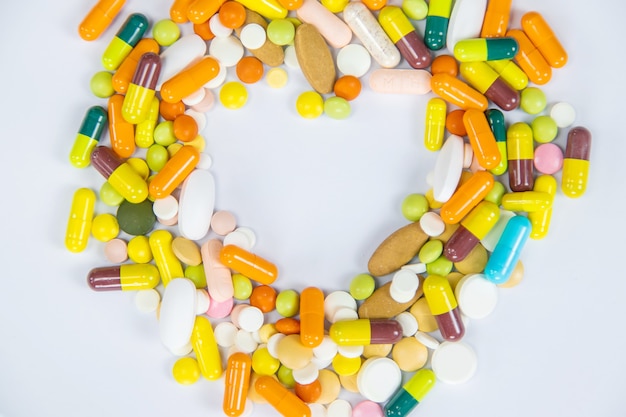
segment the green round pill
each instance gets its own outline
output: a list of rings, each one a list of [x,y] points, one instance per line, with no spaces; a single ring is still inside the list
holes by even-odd
[[[430,275],[436,275],[447,276],[452,270],[453,266],[453,262],[450,261],[442,255],[432,262],[426,264],[427,273]]]
[[[155,172],[159,172],[165,165],[169,159],[169,154],[167,148],[161,145],[153,144],[148,149],[146,153],[146,161],[150,169]]]
[[[435,239],[429,241],[423,245],[418,254],[418,257],[421,263],[428,264],[434,262],[440,257],[443,252],[443,241]]]
[[[403,0],[401,7],[402,9],[409,19],[416,20],[422,20],[426,18],[428,13],[428,4],[423,0]]]
[[[128,242],[127,249],[128,256],[133,262],[138,263],[146,263],[150,262],[153,258],[151,250],[149,243],[149,239],[145,236],[135,236]]]
[[[527,113],[532,115],[537,114],[541,112],[545,109],[547,104],[547,100],[544,92],[540,89],[536,87],[527,87],[521,92],[520,107]]]
[[[164,46],[170,46],[180,38],[181,33],[180,29],[176,23],[171,20],[167,19],[163,19],[154,24],[152,31],[153,38],[159,45]]]
[[[184,276],[189,279],[195,284],[196,288],[201,289],[207,287],[206,277],[204,267],[201,263],[200,265],[194,265],[196,266],[191,265],[187,266],[184,271]]]
[[[405,218],[410,221],[414,222],[419,220],[429,209],[429,204],[427,199],[424,195],[420,194],[410,194],[403,200],[402,205],[402,213]]]
[[[96,97],[101,98],[107,98],[111,96],[116,93],[112,85],[112,80],[113,74],[107,71],[99,71],[93,75],[90,81],[90,88],[92,92]]]
[[[324,103],[324,111],[329,117],[333,119],[340,120],[346,119],[350,115],[351,111],[351,107],[349,102],[345,98],[335,96],[327,99]]]
[[[266,30],[267,34],[267,38],[273,43],[277,45],[282,46],[290,44],[294,40],[295,34],[295,28],[293,24],[290,20],[284,19],[273,19],[268,25]]]
[[[292,317],[299,313],[299,294],[294,290],[284,290],[279,293],[276,299],[276,309],[279,314],[284,317]]]
[[[253,289],[251,280],[247,277],[241,274],[236,273],[232,275],[232,278],[234,290],[234,298],[238,300],[245,300],[250,298]]]
[[[356,300],[362,300],[366,299],[371,296],[375,289],[375,282],[374,278],[370,274],[363,273],[354,277],[351,281],[349,291],[352,297]]]
[[[103,202],[105,204],[112,207],[116,207],[120,205],[124,201],[124,197],[116,190],[113,187],[107,180],[102,185],[100,189],[99,194],[100,198]]]
[[[288,388],[291,389],[295,387],[295,380],[293,376],[293,373],[292,369],[285,367],[287,366],[281,365],[278,370],[276,375],[277,375],[279,381]]]
[[[555,120],[549,116],[537,116],[531,123],[531,127],[533,132],[533,136],[535,141],[541,143],[548,143],[554,140],[558,133],[558,128],[557,124]]]
[[[490,191],[484,198],[484,200],[488,201],[500,206],[502,197],[507,191],[504,185],[499,181],[495,181],[493,187]]]
[[[156,126],[154,130],[154,139],[155,143],[166,147],[176,142],[176,138],[174,134],[174,126],[173,121],[163,121]]]
[[[149,200],[144,200],[143,202],[135,204],[125,200],[118,208],[116,216],[121,230],[133,236],[141,235],[145,235],[151,231],[155,225],[156,219],[152,208],[153,203]]]

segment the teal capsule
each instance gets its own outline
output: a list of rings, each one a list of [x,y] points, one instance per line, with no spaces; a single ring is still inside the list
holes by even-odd
[[[392,397],[385,406],[384,410],[387,417],[405,417],[419,404],[434,385],[436,380],[434,372],[429,369],[421,369],[416,372],[411,379],[404,384]]]
[[[111,41],[103,54],[102,63],[105,69],[112,71],[117,70],[120,65],[129,54],[137,43],[141,40],[149,25],[147,18],[143,14],[135,13],[130,15]]]
[[[434,51],[442,49],[445,46],[446,42],[449,20],[451,14],[452,4],[452,0],[431,0],[430,3],[426,20],[424,39],[424,43],[429,49]]]
[[[501,38],[481,38],[467,39],[457,42],[453,51],[455,58],[461,62],[486,61],[509,59],[513,59],[516,55],[519,49],[517,41],[511,37],[505,37]]]
[[[72,165],[78,168],[82,168],[87,167],[90,163],[90,159],[92,151],[98,143],[107,121],[107,113],[105,109],[99,106],[93,106],[88,109],[82,122],[70,153],[70,161]]]
[[[507,151],[506,138],[507,138],[505,120],[503,113],[499,110],[495,109],[490,109],[485,112],[488,122],[496,140],[496,144],[499,150],[501,156],[500,163],[494,168],[490,172],[495,175],[502,175],[507,171],[508,167]]]

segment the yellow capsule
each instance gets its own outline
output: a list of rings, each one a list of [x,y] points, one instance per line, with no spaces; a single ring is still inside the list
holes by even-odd
[[[237,2],[242,4],[246,8],[256,12],[270,20],[283,19],[287,16],[288,10],[281,5],[277,0],[236,0]]]
[[[519,192],[507,193],[502,197],[501,204],[504,210],[514,211],[532,212],[546,210],[552,206],[553,196],[546,192],[532,191],[526,191],[524,192]]]
[[[511,60],[494,60],[485,62],[496,71],[505,82],[518,91],[522,90],[528,86],[529,79],[525,72],[516,64]]]
[[[528,213],[528,218],[531,224],[531,229],[530,238],[535,239],[542,239],[547,235],[552,215],[552,205],[544,210],[540,210]],[[547,193],[553,198],[556,195],[557,185],[556,179],[550,175],[540,175],[535,181],[533,191]]]
[[[385,33],[390,37],[391,41],[395,44],[410,33],[415,31],[415,27],[411,23],[402,10],[402,9],[396,6],[385,6],[379,13],[378,20]]]
[[[75,253],[81,252],[86,248],[89,238],[96,199],[95,193],[91,190],[87,188],[79,188],[74,194],[65,236],[65,245],[68,250]]]
[[[164,286],[168,285],[172,278],[177,278],[184,277],[184,274],[181,263],[175,255],[172,249],[172,242],[173,238],[170,232],[165,230],[156,230],[149,236],[149,243],[155,263],[159,271]]]
[[[425,147],[430,151],[438,151],[442,146],[444,138],[447,108],[446,103],[442,98],[431,98],[427,104],[424,140]]]
[[[461,225],[475,236],[478,240],[482,240],[496,224],[500,216],[500,210],[496,204],[488,201],[482,201],[461,221]]]
[[[144,201],[147,197],[147,185],[145,181],[128,163],[122,163],[111,175],[108,179],[110,185],[132,203],[138,203]]]
[[[110,266],[94,268],[88,273],[87,281],[90,287],[96,291],[108,291],[115,290],[130,291],[145,290],[154,288],[158,285],[160,278],[157,268],[151,264],[125,264],[117,266]]]
[[[570,198],[577,198],[583,195],[586,189],[588,178],[590,152],[592,137],[591,133],[584,127],[579,126],[571,129],[568,136],[563,166],[561,188],[564,195]]]
[[[130,53],[135,45],[141,40],[149,25],[147,18],[143,14],[135,13],[130,15],[106,48],[102,57],[102,63],[105,69],[112,71],[116,70]]]
[[[157,97],[153,97],[146,119],[136,125],[135,134],[135,142],[138,147],[143,148],[149,148],[154,142],[154,132],[159,116],[159,101]]]
[[[223,371],[219,349],[217,344],[211,324],[207,318],[198,315],[195,320],[191,336],[191,344],[200,368],[201,374],[207,379],[212,381],[219,379]]]

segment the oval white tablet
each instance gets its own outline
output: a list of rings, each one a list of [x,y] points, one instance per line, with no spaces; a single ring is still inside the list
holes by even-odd
[[[325,317],[327,321],[331,322],[335,314],[339,309],[344,308],[348,308],[356,311],[357,307],[356,301],[348,292],[344,291],[334,291],[329,294],[325,297],[324,304],[324,311]]]
[[[359,44],[349,44],[344,47],[338,52],[336,60],[337,64],[337,67],[342,74],[349,75],[359,78],[366,74],[369,70],[371,66],[371,56],[365,47]]]
[[[212,39],[209,45],[209,54],[218,60],[224,67],[232,67],[236,65],[239,60],[244,56],[244,49],[239,39],[234,36],[228,36],[222,38],[216,37]]]
[[[161,304],[159,319],[159,328],[160,338],[163,344],[175,355],[180,355],[184,350],[191,351],[191,346],[190,340],[196,316],[196,288],[194,283],[190,280],[186,278],[173,278],[165,288]]]
[[[403,330],[403,336],[408,337],[414,336],[418,330],[418,324],[417,320],[415,316],[409,312],[405,311],[396,316],[395,320],[399,322]]]
[[[433,188],[433,197],[437,202],[444,203],[450,199],[457,187],[460,179],[464,164],[465,148],[463,138],[456,135],[450,135],[445,141],[437,156],[434,169]]]
[[[445,224],[441,218],[437,213],[433,212],[427,212],[420,218],[419,222],[422,229],[428,236],[432,237],[436,237],[440,235],[444,232],[445,228]]]
[[[480,36],[487,5],[487,0],[455,0],[448,23],[447,40],[446,45],[448,50],[453,51],[457,42],[464,39],[479,38]]]
[[[444,383],[453,384],[458,384],[466,382],[475,374],[477,367],[477,358],[473,349],[461,341],[455,342],[446,342],[440,344],[438,348],[433,353],[431,360],[431,366],[437,378]]]
[[[263,46],[267,38],[266,30],[260,25],[255,23],[251,23],[244,26],[240,33],[239,37],[243,46],[248,50],[252,50],[260,48]]]
[[[423,95],[431,92],[431,80],[432,76],[429,71],[416,69],[386,69],[384,68],[373,71],[369,79],[369,84],[373,91],[381,93],[392,94],[404,94]]]
[[[464,152],[463,169],[465,169],[469,168],[472,164],[474,159],[474,155],[473,150],[470,143],[465,143],[464,146]]]
[[[312,383],[318,378],[319,374],[319,369],[314,363],[310,362],[302,368],[297,369],[292,371],[292,375],[295,381],[299,384],[303,385],[307,385]]]
[[[229,348],[235,344],[235,340],[238,330],[234,324],[230,322],[222,322],[217,324],[214,330],[214,336],[218,345],[225,348]]]
[[[163,84],[191,64],[200,59],[206,54],[207,44],[201,37],[195,34],[190,34],[180,38],[173,44],[167,48],[160,54],[161,62],[161,69],[159,79],[156,90],[160,90]]]
[[[470,274],[462,278],[457,284],[455,288],[455,294],[459,308],[464,315],[471,319],[480,319],[486,317],[493,312],[497,304],[498,298],[498,290],[497,285],[487,280],[483,274]]]
[[[387,401],[399,387],[402,381],[402,374],[400,369],[396,363],[391,359],[386,357],[374,357],[366,360],[362,365],[357,376],[357,386],[360,393],[367,399],[372,401],[381,403]]]
[[[213,176],[209,171],[195,169],[183,182],[179,200],[178,223],[179,231],[182,236],[191,240],[200,240],[208,233],[215,203],[215,182]]]

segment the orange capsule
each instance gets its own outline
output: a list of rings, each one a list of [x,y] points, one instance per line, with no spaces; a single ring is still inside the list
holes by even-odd
[[[459,187],[447,202],[443,204],[440,211],[440,215],[443,221],[448,224],[454,224],[458,223],[487,195],[494,185],[494,177],[489,171],[478,171],[469,180]]]
[[[567,53],[551,28],[541,14],[533,11],[523,15],[521,21],[522,28],[530,40],[536,47],[551,67],[557,68],[561,68],[567,63],[568,57]]]
[[[154,39],[146,38],[139,41],[122,63],[115,73],[112,78],[112,85],[116,93],[125,94],[132,79],[141,56],[149,52],[157,54],[159,53],[159,45]]]
[[[242,248],[234,245],[225,245],[220,252],[220,261],[223,265],[232,269],[257,282],[268,285],[274,282],[278,275],[277,267],[269,261],[261,257],[249,252]]]
[[[217,76],[220,68],[216,59],[207,55],[202,59],[190,67],[182,71],[167,81],[162,85],[161,92],[162,100],[171,103],[177,102],[189,96],[200,89],[203,85]]]
[[[280,333],[287,335],[294,334],[300,334],[300,321],[296,319],[292,318],[284,318],[280,319],[276,321],[275,326],[276,330]]]
[[[170,16],[171,20],[175,22],[180,24],[188,22],[187,11],[190,5],[195,0],[175,0],[170,8]]]
[[[484,113],[474,109],[468,109],[463,116],[463,123],[466,129],[473,152],[480,166],[488,170],[493,169],[498,166],[501,160],[501,155],[496,142],[495,136]]]
[[[248,354],[240,352],[235,352],[228,358],[225,376],[225,388],[223,400],[223,411],[228,416],[236,417],[242,415],[244,411],[250,382],[251,368],[251,360]]]
[[[111,24],[114,19],[119,13],[127,0],[99,0],[93,7],[85,17],[79,26],[79,34],[81,38],[87,41],[91,41],[97,39]]]
[[[187,177],[193,170],[199,161],[200,156],[198,151],[194,146],[185,145],[169,159],[162,169],[156,174],[150,182],[149,189],[150,197],[154,199],[163,198],[169,196]]]
[[[518,29],[508,30],[506,36],[515,38],[518,43],[518,52],[515,58],[515,61],[528,77],[530,81],[538,85],[543,85],[550,81],[552,74],[551,67],[541,53],[523,31]]]
[[[257,393],[267,400],[270,405],[276,409],[279,413],[285,417],[310,417],[311,413],[310,409],[305,402],[304,402],[275,379],[269,376],[261,376],[256,380],[255,387]]]
[[[118,157],[122,159],[126,159],[131,157],[135,151],[134,125],[126,121],[122,115],[122,108],[124,100],[124,96],[120,94],[115,94],[108,99],[108,111],[109,127],[111,147]]]
[[[488,101],[485,96],[477,91],[461,80],[447,73],[437,73],[432,76],[431,81],[431,87],[433,92],[448,102],[466,110],[470,108],[474,108],[483,111],[487,110],[488,105]]]
[[[313,287],[308,287],[303,290],[300,296],[300,339],[302,344],[312,348],[320,345],[324,337],[324,294],[319,288]]]
[[[226,0],[194,0],[189,6],[187,10],[187,18],[194,24],[200,24],[205,22],[209,20],[212,16],[216,14],[221,6]]]
[[[504,37],[508,28],[510,16],[512,0],[490,0],[488,4],[483,23],[480,37],[484,38],[499,37]]]

